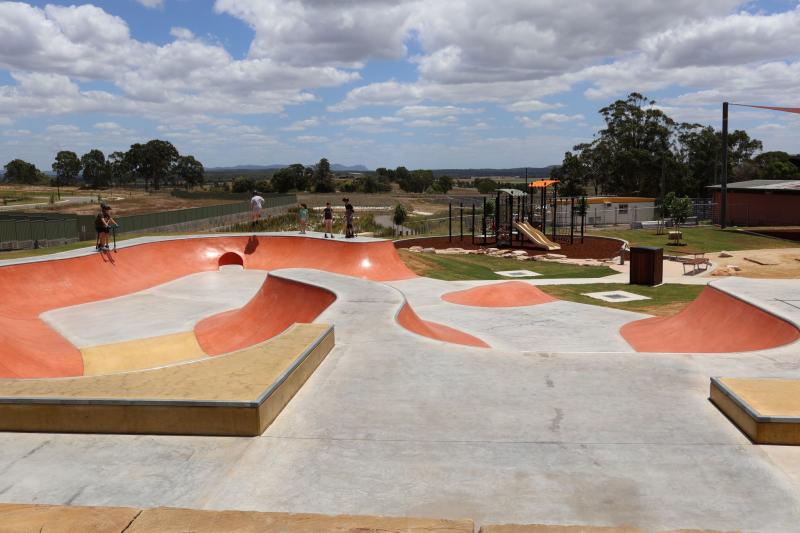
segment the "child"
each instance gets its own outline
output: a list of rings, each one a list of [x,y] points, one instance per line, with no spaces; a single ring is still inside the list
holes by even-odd
[[[97,216],[95,220],[95,226],[97,234],[97,244],[96,248],[98,251],[109,250],[108,240],[109,230],[112,225],[117,225],[111,215],[111,207],[105,204],[101,204],[101,211]]]
[[[343,198],[345,205],[346,231],[345,238],[351,238],[355,237],[353,230],[354,208],[350,202],[349,198]]]
[[[299,221],[300,227],[300,234],[306,234],[306,228],[308,220],[308,209],[306,203],[301,203],[298,212]]]
[[[323,216],[325,232],[325,238],[328,238],[328,233],[330,233],[330,238],[335,238],[332,230],[333,218],[333,211],[330,202],[326,202],[326,206],[323,212]]]

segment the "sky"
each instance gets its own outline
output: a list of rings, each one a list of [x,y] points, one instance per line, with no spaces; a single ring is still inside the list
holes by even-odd
[[[108,154],[154,138],[171,141],[182,154],[192,154],[209,167],[255,164],[313,163],[324,157],[338,164],[418,168],[540,167],[558,163],[575,144],[590,141],[603,124],[597,110],[634,91],[644,94],[676,120],[721,126],[721,101],[800,107],[800,7],[797,0],[734,1],[730,0],[390,0],[98,0],[94,2],[0,2],[0,165],[19,157],[47,171],[59,149],[84,153],[96,147]],[[800,152],[800,115],[733,107],[730,128],[742,128],[764,142],[764,149]]]

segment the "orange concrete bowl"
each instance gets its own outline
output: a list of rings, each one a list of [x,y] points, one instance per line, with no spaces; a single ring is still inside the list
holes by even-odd
[[[376,281],[402,280],[417,277],[401,260],[391,241],[349,242],[281,235],[253,235],[180,238],[120,247],[116,254],[90,253],[66,259],[32,261],[0,266],[0,373],[0,378],[38,378],[84,376],[82,352],[39,317],[47,311],[131,294],[199,272],[219,270],[220,266],[239,265],[245,268],[270,271],[285,268],[309,268]],[[317,288],[299,288],[288,281],[268,280],[255,299],[243,308],[228,315],[210,318],[199,326],[200,343],[213,353],[239,347],[245,342],[259,342],[290,325],[274,322],[264,326],[254,322],[251,314],[290,289],[302,291],[307,301],[295,306],[296,315],[286,315],[301,322],[310,320],[332,301],[330,292]],[[225,326],[230,330],[229,339],[222,332]]]
[[[448,293],[442,296],[442,300],[455,304],[479,307],[492,307],[497,308],[530,306],[557,301],[557,299],[549,295],[532,285],[519,281],[511,281],[477,287],[466,290]]]
[[[674,316],[649,318],[629,323],[621,328],[620,333],[633,348],[640,352],[689,353],[722,353],[750,351],[774,348],[794,342],[800,338],[800,332],[793,324],[713,287],[708,285],[698,298],[682,311]]]
[[[398,313],[396,318],[398,323],[404,328],[419,335],[432,339],[454,344],[484,348],[491,348],[488,344],[478,338],[451,327],[433,322],[422,320],[414,311],[408,303],[405,303]]]

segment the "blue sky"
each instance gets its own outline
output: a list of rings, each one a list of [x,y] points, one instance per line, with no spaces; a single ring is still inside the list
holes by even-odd
[[[796,90],[800,83],[800,10],[796,1],[739,2],[728,0],[621,1],[483,0],[343,0],[335,3],[304,0],[118,0],[87,2],[0,2],[0,165],[17,156],[48,169],[58,149],[84,153],[94,147],[109,153],[155,137],[172,141],[182,153],[195,155],[207,166],[312,162],[324,157],[341,164],[420,168],[544,166],[559,163],[565,151],[591,137],[602,125],[597,110],[634,90],[649,96],[677,120],[719,125],[721,101],[800,106]],[[800,120],[794,115],[735,108],[731,124],[762,140],[766,148],[800,152]]]

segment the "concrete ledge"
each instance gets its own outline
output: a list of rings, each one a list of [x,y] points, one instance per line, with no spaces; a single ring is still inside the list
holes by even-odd
[[[77,507],[48,505],[0,504],[0,533],[38,532],[59,533],[69,533],[73,532],[92,533],[122,532],[138,517],[142,510],[120,507]]]
[[[136,372],[86,377],[24,380],[0,379],[0,431],[107,433],[198,435],[257,436],[274,420],[334,346],[333,326],[322,324],[295,324],[282,334],[260,344],[226,355]]]
[[[615,527],[593,526],[573,526],[551,525],[532,524],[530,525],[483,525],[478,533],[644,533],[644,531],[639,529],[625,526]]]
[[[787,445],[800,445],[800,380],[769,378],[752,379],[746,378],[711,378],[710,393],[710,401],[756,444]]]
[[[299,514],[233,511],[213,511],[167,508],[147,509],[76,507],[41,505],[12,505],[0,504],[0,532],[41,531],[53,532],[142,533],[146,532],[175,533],[182,532],[204,533],[281,531],[296,533],[376,531],[387,533],[412,532],[417,533],[474,533],[474,523],[470,520],[448,520],[421,518]]]

